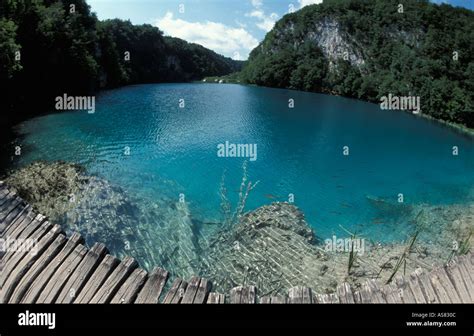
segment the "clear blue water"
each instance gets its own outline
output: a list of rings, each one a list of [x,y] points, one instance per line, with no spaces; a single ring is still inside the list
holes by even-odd
[[[183,193],[194,217],[217,222],[220,218],[219,187],[223,173],[226,172],[226,185],[232,200],[236,201],[242,175],[243,158],[222,158],[217,156],[217,145],[224,142],[257,144],[258,159],[248,163],[249,180],[260,182],[250,195],[246,209],[250,210],[273,201],[286,201],[290,192],[295,198],[295,204],[304,211],[307,221],[323,239],[341,232],[340,226],[370,238],[383,241],[404,239],[410,228],[406,218],[395,215],[400,207],[397,203],[398,194],[403,192],[405,205],[466,203],[474,201],[474,141],[438,124],[397,111],[381,111],[377,105],[338,97],[284,90],[234,85],[200,84],[162,84],[132,86],[101,93],[97,98],[95,114],[79,111],[46,115],[23,123],[19,129],[24,137],[22,144],[26,151],[20,158],[20,166],[35,160],[63,160],[83,164],[89,172],[103,177],[127,191],[151,199],[165,195],[176,199]],[[395,211],[381,211],[367,197],[383,198]],[[295,99],[295,109],[288,109],[288,98]],[[452,146],[459,146],[459,156],[452,156]],[[350,156],[343,156],[343,146],[349,146]],[[179,99],[185,99],[185,108],[179,108]],[[130,155],[124,155],[125,147],[130,147]]]

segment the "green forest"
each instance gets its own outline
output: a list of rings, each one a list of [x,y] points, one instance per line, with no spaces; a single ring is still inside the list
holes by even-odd
[[[435,5],[427,1],[413,0],[325,0],[322,5],[307,6],[301,10],[283,17],[267,35],[263,42],[253,50],[243,71],[235,78],[246,83],[266,86],[336,94],[378,103],[381,97],[389,94],[401,96],[420,96],[422,114],[474,128],[474,12],[448,5]],[[334,61],[335,65],[331,68],[328,59],[310,36],[317,31],[317,24],[329,18],[339,23],[339,30],[354,50],[363,56],[365,63],[359,67],[352,64],[341,55]],[[403,5],[402,12],[399,11],[399,4]]]
[[[90,95],[101,89],[121,86],[126,84],[188,81],[201,79],[206,76],[220,76],[241,70],[242,63],[222,56],[199,45],[188,43],[179,39],[164,36],[158,28],[151,25],[132,25],[129,21],[115,20],[99,21],[84,0],[0,0],[0,89],[2,93],[0,108],[3,112],[1,122],[9,124],[45,111],[51,108],[55,97],[64,93],[72,95]]]

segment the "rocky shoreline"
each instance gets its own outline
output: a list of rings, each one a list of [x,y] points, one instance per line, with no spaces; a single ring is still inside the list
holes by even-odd
[[[474,204],[445,206],[416,205],[405,210],[414,216],[414,236],[408,237],[405,242],[385,244],[348,234],[344,241],[354,244],[362,239],[364,251],[341,245],[342,249],[328,249],[328,241],[316,236],[306,221],[302,212],[293,204],[276,202],[245,213],[233,227],[215,225],[211,228],[193,218],[187,204],[165,199],[152,201],[138,198],[96,176],[89,176],[82,167],[64,162],[35,162],[10,174],[5,181],[39,212],[49,217],[51,221],[62,225],[66,232],[78,231],[83,235],[89,245],[99,241],[105,243],[113,254],[119,257],[130,255],[136,258],[143,267],[150,270],[155,266],[160,266],[168,270],[172,275],[187,278],[197,274],[211,280],[215,286],[215,290],[225,292],[237,285],[256,285],[263,295],[279,294],[294,286],[308,286],[321,293],[330,293],[335,291],[337,284],[347,281],[356,289],[366,280],[375,278],[385,283],[395,275],[409,274],[419,267],[429,270],[449,260],[454,255],[472,247],[474,220]]]

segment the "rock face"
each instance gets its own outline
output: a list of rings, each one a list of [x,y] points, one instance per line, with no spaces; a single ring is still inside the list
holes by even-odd
[[[329,62],[330,69],[333,68],[337,59],[344,59],[349,61],[354,66],[360,69],[366,63],[364,59],[362,51],[357,46],[355,42],[341,27],[341,26],[337,20],[333,18],[327,17],[318,22],[316,22],[312,28],[310,28],[304,40],[310,40],[317,44]]]

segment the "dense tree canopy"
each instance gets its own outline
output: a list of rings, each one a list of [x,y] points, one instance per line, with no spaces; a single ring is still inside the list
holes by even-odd
[[[387,94],[420,96],[422,112],[437,118],[474,127],[474,11],[445,5],[435,5],[423,0],[325,0],[322,5],[308,6],[297,12],[284,16],[267,35],[265,39],[250,55],[249,60],[238,78],[242,81],[254,84],[319,92],[329,92],[375,102]],[[363,56],[365,64],[359,68],[341,57],[335,63],[334,67],[329,67],[330,61],[311,38],[311,34],[317,33],[316,24],[330,17],[338,22],[343,35],[353,48]],[[399,4],[403,4],[403,13],[398,12]]]

